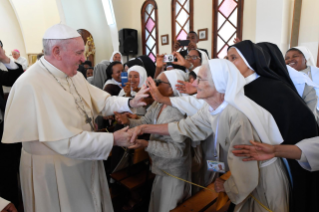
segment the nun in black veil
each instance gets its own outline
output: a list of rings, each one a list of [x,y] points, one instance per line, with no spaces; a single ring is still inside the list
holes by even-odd
[[[267,64],[272,71],[273,71],[287,83],[291,86],[293,83],[295,90],[299,94],[310,110],[314,113],[315,117],[317,116],[316,110],[317,106],[317,96],[315,88],[319,86],[312,82],[311,79],[287,65],[286,65],[282,54],[280,50],[276,44],[265,42],[260,43],[256,44],[261,47],[263,51]]]
[[[279,54],[272,49],[264,48],[260,47],[250,41],[246,40],[229,47],[227,55],[230,61],[234,63],[246,80],[245,95],[254,101],[272,114],[284,139],[283,144],[295,144],[303,139],[318,136],[318,128],[314,115],[300,97],[286,71],[281,64]],[[288,160],[293,180],[292,185],[292,198],[290,198],[290,211],[319,211],[319,173],[315,172],[310,173],[302,169],[296,160]],[[263,48],[271,58],[269,65],[266,61]]]

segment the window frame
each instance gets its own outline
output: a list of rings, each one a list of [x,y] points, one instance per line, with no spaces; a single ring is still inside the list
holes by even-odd
[[[155,0],[146,0],[143,4],[141,10],[141,17],[142,41],[143,55],[147,55],[148,56],[146,53],[146,41],[145,34],[146,26],[145,26],[147,22],[144,21],[145,17],[146,7],[150,4],[152,4],[154,8],[153,9],[149,15],[149,18],[151,18],[152,11],[155,10],[155,19],[157,20],[153,20],[155,23],[155,30],[156,28],[155,39],[150,31],[149,36],[153,36],[152,37],[155,41],[156,51],[154,57],[155,55],[155,60],[156,62],[156,57],[159,51],[158,38],[158,19],[157,8],[158,10],[157,4]],[[150,49],[150,53],[155,48],[153,47],[151,51]]]
[[[218,54],[223,48],[218,52],[217,52],[218,24],[218,10],[221,5],[222,5],[222,1],[219,7],[218,4],[218,0],[213,0],[213,10],[212,33],[212,58],[218,58],[217,56]],[[242,40],[243,20],[243,14],[244,0],[238,0],[238,6],[237,4],[238,9],[237,18],[237,27],[236,27],[230,22],[236,29],[237,37],[238,38],[241,40]],[[225,16],[226,21],[230,17],[233,12],[232,12],[227,19]],[[230,40],[232,37],[232,35],[226,43],[227,44]],[[222,29],[222,27],[226,22],[221,26]]]
[[[179,0],[172,0],[171,6],[172,10],[171,16],[172,34],[171,38],[172,42],[171,47],[172,45],[172,52],[174,49],[174,44],[176,40],[177,35],[176,34],[176,29],[175,25],[176,21],[176,17],[180,14],[175,15],[176,7],[175,8],[176,2]],[[189,11],[190,27],[189,31],[194,31],[194,17],[193,19],[194,13],[193,0],[187,0],[189,1],[190,9]],[[182,27],[181,28],[183,29],[185,25]],[[184,6],[186,2],[185,0],[184,4]],[[186,22],[187,24],[187,21]]]

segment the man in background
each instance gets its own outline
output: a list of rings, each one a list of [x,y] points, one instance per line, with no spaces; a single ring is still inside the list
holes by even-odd
[[[203,49],[197,48],[197,43],[199,42],[199,38],[196,32],[194,31],[190,31],[187,36],[187,40],[190,40],[190,43],[188,45],[186,50],[184,50],[180,51],[180,53],[184,58],[187,55],[190,50],[197,49],[204,51],[207,55],[209,59],[209,56],[208,51],[205,49]],[[176,51],[182,47],[184,47],[180,45],[180,44],[179,40],[177,40],[174,45],[174,51]]]
[[[26,58],[20,56],[20,51],[18,49],[14,49],[12,52],[12,57],[14,58],[15,62],[20,63],[18,64],[22,65],[22,67],[24,71],[26,70],[28,66],[28,62]]]

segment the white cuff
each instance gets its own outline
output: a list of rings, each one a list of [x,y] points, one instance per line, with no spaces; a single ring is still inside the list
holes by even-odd
[[[301,151],[301,156],[299,160],[297,161],[302,162],[308,162],[308,161],[305,154],[302,152]]]
[[[0,211],[1,211],[11,202],[9,201],[8,201],[0,197]]]
[[[18,69],[18,65],[10,58],[10,63],[6,63],[8,64],[4,63],[4,64],[7,68],[8,69]]]

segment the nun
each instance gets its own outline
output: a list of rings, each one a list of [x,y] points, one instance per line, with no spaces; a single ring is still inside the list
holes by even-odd
[[[190,181],[191,179],[191,159],[190,144],[189,140],[182,142],[174,142],[169,135],[160,136],[162,135],[151,134],[149,141],[143,140],[131,148],[139,148],[144,147],[148,153],[152,161],[152,171],[156,176],[153,183],[151,194],[151,198],[148,212],[168,212],[176,207],[191,196],[191,185],[185,182],[168,175],[170,175]],[[184,115],[175,108],[168,105],[157,102],[154,102],[149,108],[145,116],[139,119],[129,119],[128,123],[130,127],[133,127],[145,124],[161,124],[179,121],[184,118]],[[177,71],[168,71],[160,74],[155,81],[158,86],[159,91],[165,96],[177,96],[181,95],[174,85],[176,84],[178,80],[182,80],[183,76]]]
[[[227,54],[229,59],[238,69],[245,78],[246,84],[244,88],[246,96],[268,111],[274,118],[284,140],[283,144],[295,144],[303,139],[318,136],[318,129],[315,117],[298,94],[293,84],[285,82],[274,72],[270,70],[267,64],[261,48],[250,41],[246,40],[229,47]],[[317,200],[319,197],[319,174],[315,173],[311,173],[303,170],[295,160],[288,160],[289,166],[291,171],[293,182],[291,182],[293,187],[292,192],[292,198],[290,202],[290,211],[319,211],[319,203]]]
[[[205,65],[201,68],[194,85],[198,89],[197,98],[201,98],[206,101],[205,105],[194,115],[178,122],[156,125],[143,125],[133,129],[132,141],[137,134],[150,132],[162,135],[170,135],[177,144],[181,142],[188,137],[195,141],[202,141],[212,133],[214,133],[215,137],[213,142],[215,147],[212,153],[214,160],[208,162],[211,171],[215,172],[219,175],[230,170],[231,174],[229,179],[224,182],[219,177],[215,183],[215,190],[218,192],[226,192],[231,201],[236,204],[235,211],[256,212],[273,211],[288,212],[288,195],[289,185],[282,161],[276,158],[260,163],[254,161],[248,162],[244,162],[239,158],[234,156],[232,152],[233,145],[244,144],[249,144],[249,140],[256,140],[271,144],[279,144],[283,141],[278,128],[274,119],[270,113],[245,96],[244,89],[246,82],[234,64],[226,60],[216,59],[209,60],[209,65]]]
[[[109,61],[112,63],[113,62],[118,61],[116,62],[121,62],[123,65],[123,58],[122,54],[118,51],[114,51],[112,54],[112,55]]]
[[[308,48],[303,46],[298,46],[290,49],[286,52],[285,59],[286,64],[303,74],[311,79],[314,83],[319,85],[319,68],[316,67],[313,56]],[[319,122],[319,98],[318,100],[316,109],[317,119],[318,124]],[[317,96],[319,96],[319,88],[315,88]]]
[[[317,96],[315,89],[319,89],[319,85],[315,83],[307,76],[297,71],[293,68],[287,65],[286,64],[281,52],[277,45],[266,42],[256,44],[261,47],[263,51],[266,61],[271,71],[274,71],[278,76],[282,78],[282,80],[291,85],[292,82],[298,94],[304,101],[307,105],[310,110],[314,113],[315,117],[317,116],[316,111],[318,97]]]
[[[121,83],[121,74],[123,70],[123,66],[121,62],[116,61],[114,62],[113,62],[107,67],[106,72],[108,80],[106,82],[103,87],[104,87],[104,90],[113,96],[118,96],[122,88]]]
[[[147,73],[145,69],[143,67],[135,65],[128,69],[128,83],[125,84],[127,85],[123,88],[122,89],[118,95],[118,96],[123,97],[134,97],[135,95],[142,87],[146,82],[147,77]],[[132,113],[141,116],[145,114],[146,112],[146,108],[144,107],[140,107],[132,110]]]

